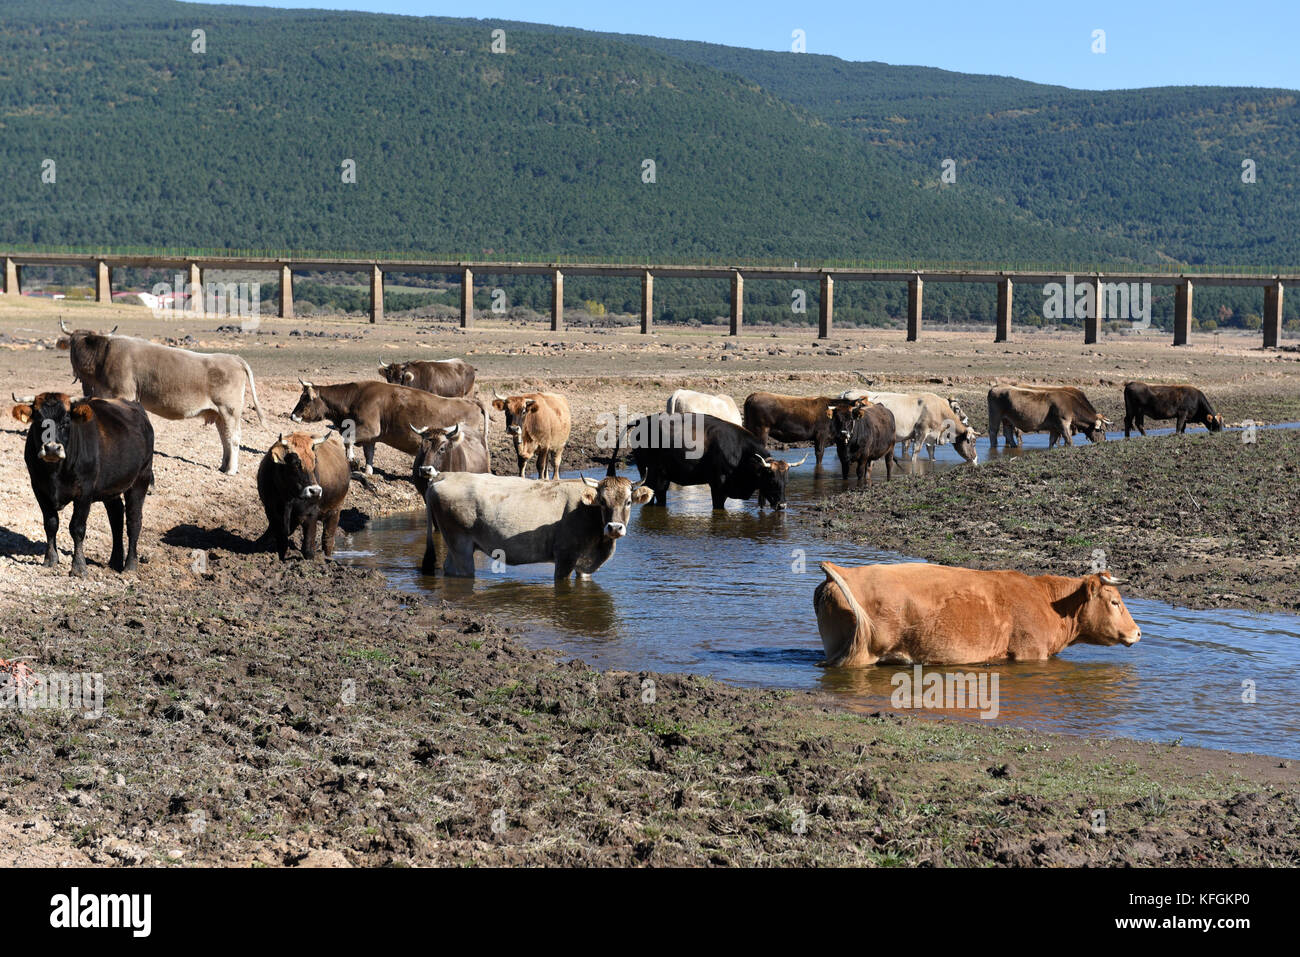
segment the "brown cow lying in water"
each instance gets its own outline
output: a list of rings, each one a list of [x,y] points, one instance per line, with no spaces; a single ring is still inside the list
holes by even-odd
[[[828,665],[854,667],[878,664],[960,664],[1007,660],[1045,660],[1073,643],[1130,646],[1140,640],[1140,629],[1130,616],[1116,587],[1121,582],[1103,573],[1080,578],[1048,575],[1033,577],[1014,571],[984,571],[921,563],[873,565],[851,568],[824,562],[820,566],[828,578],[815,589],[814,605]]]

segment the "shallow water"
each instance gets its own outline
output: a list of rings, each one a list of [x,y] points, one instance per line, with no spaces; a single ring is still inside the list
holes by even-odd
[[[381,569],[400,588],[430,591],[459,605],[502,616],[530,646],[554,648],[604,669],[698,672],[739,684],[825,690],[856,710],[889,709],[893,677],[912,668],[828,669],[818,666],[823,653],[812,608],[812,591],[823,578],[818,561],[854,564],[907,560],[900,553],[822,540],[783,514],[732,501],[724,512],[712,511],[707,487],[672,488],[667,509],[634,507],[629,535],[592,581],[554,585],[551,565],[515,566],[493,573],[488,556],[478,555],[479,577],[473,581],[422,576],[418,566],[424,547],[425,521],[423,511],[384,518],[351,536],[336,558]],[[1126,602],[1144,637],[1133,648],[1074,645],[1052,661],[942,670],[998,675],[997,722],[1060,732],[1141,738],[1300,758],[1300,617],[1229,610],[1194,611],[1134,597]],[[792,472],[787,492],[790,509],[844,488],[833,449],[818,474],[811,460]],[[968,467],[946,446],[935,464],[918,463],[918,471]],[[1025,448],[1001,454],[1038,454],[1046,436],[1027,436]],[[1244,682],[1254,682],[1255,703],[1243,703]],[[941,712],[978,720],[977,710]],[[986,438],[980,440],[980,462],[988,458]]]

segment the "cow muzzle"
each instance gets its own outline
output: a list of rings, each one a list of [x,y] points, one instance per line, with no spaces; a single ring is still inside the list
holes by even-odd
[[[59,443],[47,443],[42,447],[41,458],[45,461],[51,463],[62,461],[66,459],[66,451],[63,445]]]
[[[301,497],[310,500],[320,498],[323,490],[321,486],[313,484],[305,487],[301,493]]]
[[[290,414],[290,418],[292,422],[298,423],[302,423],[303,421],[302,417],[297,414]]]
[[[513,436],[521,435],[522,431],[521,427],[517,425],[513,425],[506,428],[507,433]]]
[[[1141,637],[1141,629],[1137,628],[1133,634],[1129,636],[1122,636],[1120,640],[1123,645],[1130,647],[1140,641]]]
[[[613,539],[618,539],[624,537],[627,533],[627,529],[625,524],[620,522],[609,522],[605,527],[605,537]]]

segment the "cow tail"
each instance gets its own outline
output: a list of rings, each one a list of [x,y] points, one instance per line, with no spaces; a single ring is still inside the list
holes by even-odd
[[[483,419],[483,430],[484,446],[487,454],[488,472],[491,473],[491,456],[489,436],[491,405],[480,395],[476,395],[475,399],[480,408]]]
[[[821,562],[820,567],[827,576],[827,581],[822,587],[834,584],[844,597],[854,615],[856,626],[852,641],[833,662],[828,659],[828,663],[834,664],[839,662],[852,660],[858,657],[860,653],[869,653],[873,628],[872,621],[858,602],[852,591],[837,570],[828,562]],[[818,617],[820,626],[820,607]]]
[[[246,373],[249,383],[255,410],[258,418],[259,423],[264,429],[267,425],[263,409],[258,398],[253,373],[247,361],[240,357],[240,360]]]

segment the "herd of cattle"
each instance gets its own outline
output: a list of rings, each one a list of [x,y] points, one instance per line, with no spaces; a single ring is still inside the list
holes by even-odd
[[[708,485],[715,509],[731,498],[783,510],[791,464],[774,457],[769,443],[810,444],[819,467],[828,447],[836,447],[842,476],[869,480],[871,463],[882,459],[888,480],[899,452],[915,461],[923,446],[933,461],[937,445],[950,444],[968,462],[977,464],[976,431],[957,401],[934,394],[848,390],[835,397],[803,397],[757,392],[738,407],[730,397],[677,389],[662,412],[639,417],[618,430],[605,479],[559,480],[560,460],[572,430],[568,401],[557,393],[537,392],[482,399],[475,391],[476,370],[461,359],[382,364],[378,380],[319,385],[300,379],[301,393],[290,417],[296,423],[329,422],[327,434],[283,433],[260,460],[256,486],[269,524],[265,539],[284,559],[299,528],[304,557],[315,557],[318,525],[322,551],[330,556],[359,446],[369,475],[377,442],[413,456],[412,480],[425,499],[428,531],[423,571],[437,571],[435,530],[444,541],[446,575],[474,576],[476,551],[513,564],[554,563],[556,580],[589,576],[612,556],[617,542],[628,533],[632,504],[666,505],[669,486]],[[216,426],[222,443],[221,471],[236,474],[246,384],[260,423],[265,419],[249,364],[235,355],[197,353],[116,334],[64,328],[59,347],[67,350],[84,398],[51,391],[15,401],[12,416],[28,426],[24,456],[46,531],[45,566],[56,566],[59,511],[72,503],[73,575],[86,575],[83,539],[92,503],[104,502],[113,536],[111,568],[135,569],[144,498],[153,487],[154,434],[147,412],[168,419],[200,418]],[[893,661],[950,662],[1050,656],[1072,641],[1131,645],[1141,635],[1114,588],[1120,582],[1103,574],[1082,579],[903,565],[842,568],[828,564],[814,603],[828,663],[854,665]],[[1111,424],[1076,386],[994,385],[988,392],[988,440],[1016,447],[1025,433],[1048,432],[1050,445],[1072,445],[1076,433],[1101,442]],[[1199,389],[1128,381],[1124,386],[1125,437],[1151,420],[1173,420],[1180,434],[1193,422],[1221,432],[1224,422]],[[516,476],[492,475],[488,437],[493,411],[501,412],[516,453]],[[641,475],[636,484],[616,474],[624,451]],[[1011,620],[994,610],[1019,608]],[[531,462],[538,478],[524,477]]]

